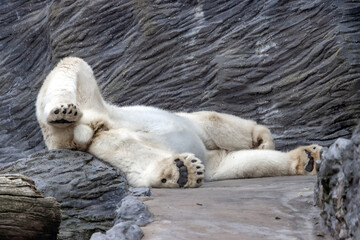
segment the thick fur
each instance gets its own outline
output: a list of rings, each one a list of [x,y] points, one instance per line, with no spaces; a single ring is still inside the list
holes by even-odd
[[[201,185],[205,175],[204,170],[205,166],[211,174],[207,174],[208,179],[215,180],[214,176],[219,173],[222,168],[231,168],[239,165],[238,157],[242,161],[242,149],[274,149],[274,143],[269,129],[250,120],[246,120],[232,115],[206,111],[191,113],[172,113],[157,108],[143,106],[121,107],[112,105],[104,101],[100,93],[91,68],[83,59],[69,57],[62,60],[50,73],[45,80],[38,95],[36,105],[36,114],[48,149],[66,148],[87,151],[120,169],[126,174],[130,184],[136,187],[150,186],[155,187],[197,187]],[[266,173],[259,174],[260,168],[270,176],[275,175],[271,167],[267,170],[262,166],[263,162],[254,157],[254,159],[247,158],[253,173],[239,176],[255,177]],[[286,153],[283,158],[282,162],[287,162],[289,158]],[[230,174],[227,178],[235,177]]]

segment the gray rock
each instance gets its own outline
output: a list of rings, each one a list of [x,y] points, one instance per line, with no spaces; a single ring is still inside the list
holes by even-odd
[[[136,188],[129,186],[128,190],[130,191],[133,196],[139,196],[137,197],[144,196],[151,196],[151,188],[147,187],[143,188]]]
[[[97,159],[91,155],[83,152],[67,150],[56,150],[54,151],[44,151],[30,156],[26,158],[0,168],[0,173],[20,173],[30,177],[33,179],[39,191],[45,196],[52,196],[61,204],[62,216],[62,221],[60,226],[59,239],[67,239],[88,240],[95,231],[105,231],[109,229],[113,226],[116,219],[116,212],[117,206],[127,193],[127,182],[122,172]]]
[[[315,190],[315,196],[318,207],[322,210],[321,215],[325,226],[336,239],[347,239],[351,240],[360,239],[360,124],[353,134],[351,140],[341,138],[335,141],[323,154],[318,174]]]
[[[109,230],[105,234],[99,233],[95,233],[91,236],[90,240],[138,240],[142,238],[143,234],[139,226],[130,222],[123,222],[117,224]]]
[[[148,210],[147,206],[141,201],[130,195],[122,199],[117,210],[116,211],[117,215],[115,225],[109,230],[105,234],[99,233],[95,233],[91,236],[91,240],[138,240],[143,237],[143,233],[139,226],[144,226],[149,223],[153,221],[153,216]]]
[[[148,210],[147,206],[141,201],[136,199],[135,197],[130,195],[122,199],[119,208],[116,210],[117,214],[116,223],[119,223],[129,221],[139,226],[144,226],[152,221],[152,215]]]
[[[59,59],[70,55],[84,58],[93,68],[105,99],[113,103],[124,105],[147,104],[174,111],[216,110],[253,119],[269,126],[274,134],[277,147],[283,149],[313,142],[328,146],[338,137],[349,137],[360,116],[359,99],[360,54],[358,37],[360,33],[359,7],[357,1],[319,0],[276,1],[272,0],[246,1],[230,0],[153,1],[107,0],[79,1],[56,0],[33,1],[20,0],[16,1],[4,1],[0,6],[0,160],[0,164],[15,161],[45,148],[35,115],[35,99],[43,80]]]

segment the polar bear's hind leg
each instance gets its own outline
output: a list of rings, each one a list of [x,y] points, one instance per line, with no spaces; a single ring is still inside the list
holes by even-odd
[[[85,143],[92,134],[88,127],[85,135],[81,134],[75,137],[80,142],[74,142],[74,129],[80,124],[89,124],[94,120],[93,117],[98,115],[92,114],[90,119],[86,118],[90,109],[94,112],[101,112],[105,107],[91,68],[86,62],[81,59],[74,57],[68,57],[61,60],[45,79],[37,97],[36,104],[36,115],[43,133],[44,139],[48,148],[51,149],[68,148],[73,149],[83,149],[87,146]]]
[[[256,124],[258,125],[255,125],[252,132],[253,146],[254,149],[271,149],[269,150],[275,149],[274,141],[273,140],[270,130],[266,127],[262,125]]]

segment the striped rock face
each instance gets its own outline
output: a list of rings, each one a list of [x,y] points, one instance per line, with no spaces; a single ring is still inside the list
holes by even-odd
[[[359,48],[359,9],[357,3],[319,0],[311,1],[304,0],[276,2],[271,0],[249,1],[168,1],[164,0],[144,1],[108,1],[104,0],[84,1],[57,1],[51,0],[32,2],[20,0],[1,5],[0,57],[0,144],[0,164],[11,162],[45,148],[40,130],[36,121],[34,104],[36,96],[44,78],[60,59],[67,56],[75,56],[83,58],[92,66],[105,99],[113,103],[124,105],[146,104],[176,111],[214,110],[252,119],[271,128],[277,149],[290,149],[298,145],[306,145],[312,143],[327,146],[339,137],[349,137],[360,115],[359,100],[360,53]]]

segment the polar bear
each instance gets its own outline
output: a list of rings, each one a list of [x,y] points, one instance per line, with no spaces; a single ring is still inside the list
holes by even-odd
[[[286,174],[302,174],[301,169],[307,168],[310,157],[306,158],[305,152],[314,153],[306,149],[282,154],[271,151],[275,146],[269,129],[251,120],[247,120],[231,115],[208,111],[189,113],[172,113],[158,108],[142,106],[135,106],[119,107],[105,102],[101,95],[91,68],[86,62],[79,58],[73,57],[67,57],[60,61],[46,78],[39,92],[36,102],[36,114],[46,144],[49,149],[56,149],[65,148],[86,151],[120,169],[126,174],[129,184],[135,187],[199,187],[204,179],[215,180],[242,177],[268,176]],[[245,149],[258,149],[253,152],[241,152]],[[267,163],[261,156],[266,156],[271,163]],[[243,174],[233,171],[238,168]],[[273,171],[280,167],[285,170]],[[242,170],[242,166],[246,166],[246,170]],[[265,152],[267,148],[271,152]],[[255,153],[254,157],[248,157]]]

